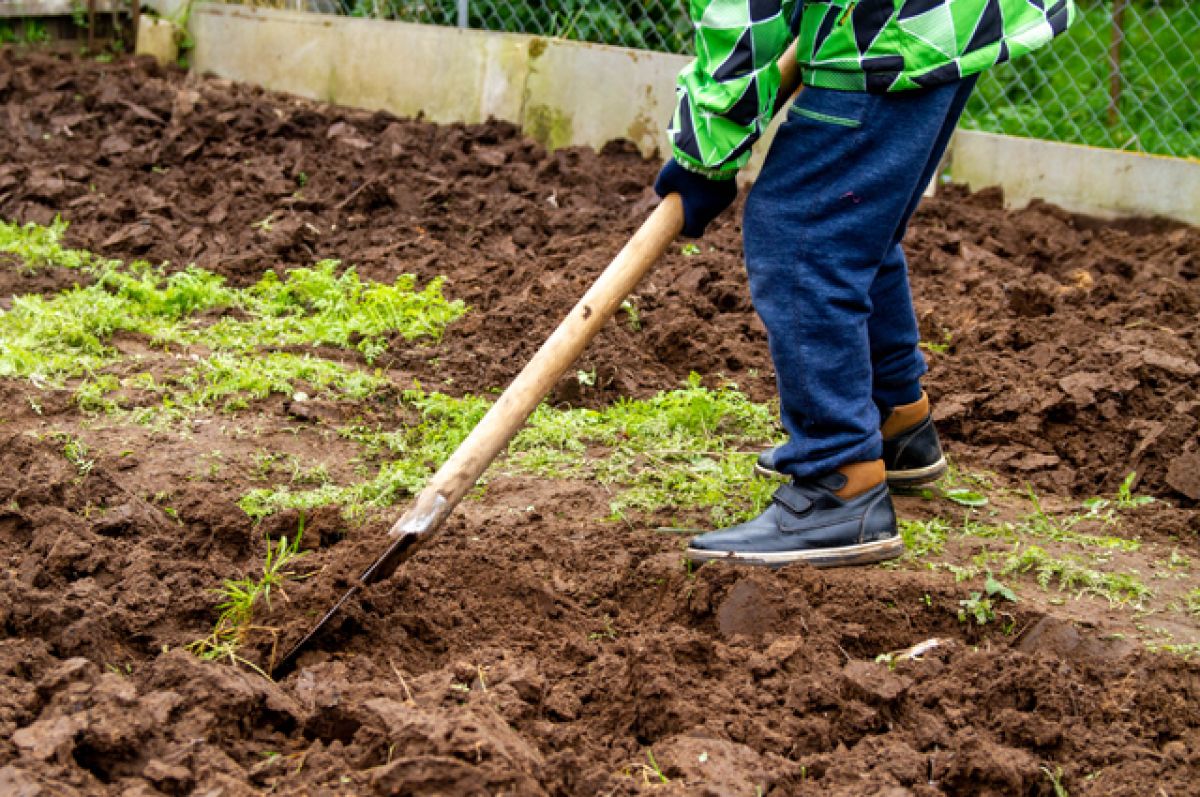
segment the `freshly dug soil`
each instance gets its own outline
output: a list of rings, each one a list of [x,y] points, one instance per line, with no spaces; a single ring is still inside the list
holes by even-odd
[[[1200,667],[1022,603],[1002,623],[963,625],[956,616],[964,590],[945,574],[876,569],[836,572],[680,566],[681,537],[655,531],[659,518],[627,526],[601,521],[608,494],[596,484],[499,476],[455,514],[443,536],[367,597],[293,675],[276,685],[243,666],[202,662],[181,648],[212,628],[213,588],[260,565],[262,538],[234,501],[257,484],[247,463],[261,445],[310,456],[342,452],[274,399],[255,406],[245,422],[257,439],[224,434],[219,416],[182,437],[139,428],[94,430],[66,396],[3,380],[0,434],[0,794],[284,793],[525,794],[1053,794],[1055,777],[1074,795],[1191,794],[1200,759]],[[446,276],[445,293],[472,308],[434,347],[394,341],[384,365],[396,382],[462,394],[504,385],[652,207],[654,164],[624,146],[548,153],[507,124],[444,127],[323,105],[130,60],[107,65],[0,51],[0,219],[49,223],[58,213],[70,221],[69,242],[111,257],[201,265],[245,285],[267,270],[338,257],[371,279]],[[915,295],[925,338],[936,346],[927,383],[948,449],[965,468],[992,471],[1001,483],[1077,498],[1113,491],[1130,470],[1140,474],[1136,489],[1177,505],[1164,514],[1132,515],[1124,532],[1168,542],[1199,562],[1200,231],[1160,222],[1098,223],[1043,205],[1006,213],[997,194],[948,191],[923,205],[908,236]],[[693,370],[714,384],[729,379],[760,401],[774,394],[764,335],[744,288],[736,214],[729,214],[693,254],[672,253],[637,291],[631,312],[609,325],[578,366],[596,379],[565,378],[552,400],[592,406],[675,387]],[[361,554],[379,550],[381,521],[347,530],[333,510],[306,519],[307,570],[327,569],[275,598],[247,654],[266,654],[330,603]],[[0,261],[1,299],[69,286],[74,274],[23,275]],[[68,463],[50,429],[88,433],[98,455],[87,473]],[[919,657],[875,660],[933,637],[940,643]],[[219,447],[230,467],[206,477],[196,464]],[[298,519],[288,514],[268,521],[267,532],[290,533]]]

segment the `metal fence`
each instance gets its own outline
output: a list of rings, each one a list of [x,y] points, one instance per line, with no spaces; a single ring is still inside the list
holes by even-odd
[[[1033,55],[993,69],[983,77],[962,121],[967,128],[1185,157],[1200,157],[1200,0],[1078,0],[1079,18],[1065,38]],[[562,37],[653,50],[686,53],[691,49],[691,26],[685,11],[686,0],[664,0],[603,2],[528,0],[309,0],[310,5],[331,13]]]

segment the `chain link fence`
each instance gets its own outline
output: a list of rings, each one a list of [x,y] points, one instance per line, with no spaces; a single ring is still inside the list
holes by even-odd
[[[981,80],[961,122],[966,128],[1184,157],[1200,158],[1200,0],[1078,0],[1078,21],[1063,39],[1029,57],[991,69]],[[329,13],[551,36],[684,54],[691,49],[691,27],[683,0],[664,0],[604,2],[529,0],[308,0],[310,8]]]

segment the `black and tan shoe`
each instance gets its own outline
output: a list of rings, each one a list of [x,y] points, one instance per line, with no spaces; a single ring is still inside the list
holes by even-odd
[[[923,392],[919,402],[895,407],[881,427],[883,439],[883,456],[889,485],[896,487],[911,487],[932,483],[942,476],[948,468],[933,421],[928,397]]]
[[[888,485],[895,487],[914,487],[934,482],[946,472],[947,465],[936,429],[933,424],[928,397],[924,393],[918,402],[895,408],[882,426],[883,442],[883,458]],[[786,475],[775,470],[774,463],[777,448],[771,448],[759,454],[754,468],[757,475],[770,478],[788,479]]]
[[[869,564],[896,558],[904,552],[904,544],[897,532],[896,518],[885,480],[882,460],[852,464],[819,478],[784,484],[777,489],[770,505],[759,517],[739,525],[701,535],[691,540],[685,556],[693,562],[721,561],[741,564],[778,567],[802,561],[820,568]]]

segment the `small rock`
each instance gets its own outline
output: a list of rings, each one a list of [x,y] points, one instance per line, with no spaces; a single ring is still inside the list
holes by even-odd
[[[1141,353],[1141,359],[1148,366],[1159,368],[1180,377],[1190,377],[1200,374],[1200,367],[1193,361],[1158,350],[1148,349]]]
[[[47,790],[42,787],[35,776],[11,765],[0,767],[0,793],[12,797],[41,797],[48,794]]]
[[[1200,449],[1183,454],[1173,460],[1169,466],[1166,481],[1168,485],[1183,495],[1193,500],[1200,500]]]
[[[859,697],[870,703],[889,703],[895,701],[906,691],[910,684],[909,680],[893,672],[884,664],[860,660],[855,660],[847,663],[843,669],[842,674],[846,686]]]
[[[23,757],[43,761],[53,758],[64,761],[69,757],[76,737],[86,723],[81,715],[39,720],[28,726],[15,731],[11,738]]]
[[[190,785],[192,778],[191,771],[182,766],[169,764],[158,759],[151,759],[143,770],[143,777],[158,786],[168,788],[172,790],[185,789]]]
[[[62,662],[51,669],[37,684],[37,688],[42,697],[47,697],[61,690],[67,685],[73,682],[85,680],[94,680],[99,673],[98,667],[88,659],[80,657],[75,657]]]

